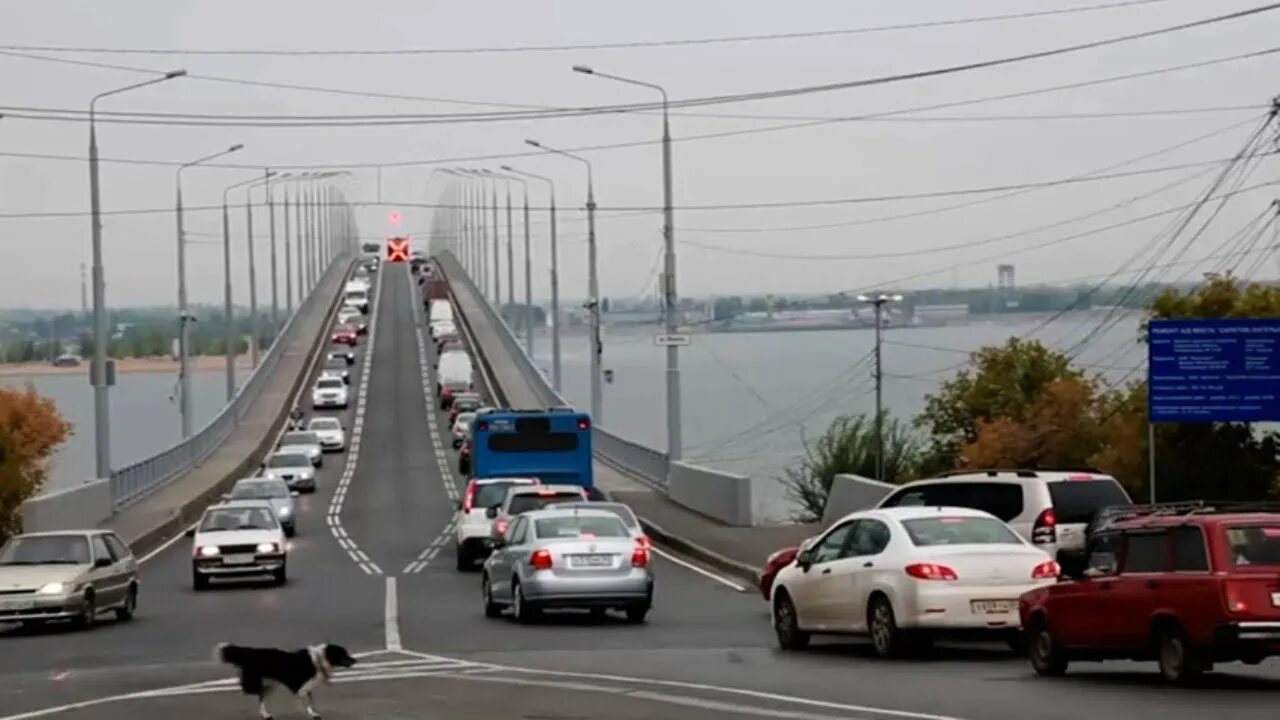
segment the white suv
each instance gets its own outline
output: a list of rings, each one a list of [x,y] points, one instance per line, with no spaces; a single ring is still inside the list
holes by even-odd
[[[909,483],[891,493],[878,504],[880,508],[907,506],[945,506],[978,509],[994,515],[1024,538],[1054,557],[1059,549],[1083,549],[1088,526],[1098,512],[1106,507],[1130,505],[1132,501],[1119,483],[1112,476],[1092,471],[1002,470],[959,470],[936,477]]]
[[[312,389],[312,403],[313,409],[337,408],[347,408],[349,401],[349,395],[346,383],[342,379],[331,377],[320,377]]]
[[[455,545],[458,571],[470,570],[477,560],[483,560],[490,550],[489,541],[492,535],[493,519],[487,516],[488,510],[502,505],[510,488],[520,486],[533,486],[539,483],[538,479],[506,477],[473,479],[469,482],[455,517]]]

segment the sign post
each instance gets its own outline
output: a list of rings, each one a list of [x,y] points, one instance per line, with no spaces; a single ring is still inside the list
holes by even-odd
[[[1151,320],[1148,329],[1148,407],[1152,502],[1155,498],[1154,424],[1158,422],[1268,422],[1280,420],[1280,318],[1223,318],[1219,319]]]

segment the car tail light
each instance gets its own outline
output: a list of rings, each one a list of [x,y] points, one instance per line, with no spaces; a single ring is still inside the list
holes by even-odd
[[[548,549],[538,549],[533,552],[529,561],[532,568],[536,570],[547,570],[552,568],[552,556]]]
[[[631,559],[631,566],[640,568],[647,567],[649,560],[649,552],[647,548],[639,544],[633,551]]]
[[[470,481],[465,491],[462,503],[462,511],[466,513],[472,512],[474,497],[476,490],[476,482]]]
[[[1222,586],[1224,604],[1228,613],[1245,613],[1249,612],[1248,604],[1245,599],[1246,593],[1246,586],[1242,583],[1230,581],[1225,581]]]
[[[958,580],[958,576],[952,568],[935,563],[917,563],[906,566],[905,571],[909,576],[923,580],[942,580],[947,581]]]
[[[646,549],[650,549],[652,547],[652,543],[650,539],[645,535],[640,535],[637,539],[639,546]]]
[[[1031,574],[1031,579],[1056,579],[1060,573],[1060,569],[1058,565],[1055,561],[1049,560],[1036,565]]]
[[[1041,512],[1037,517],[1034,523],[1032,531],[1032,537],[1033,543],[1040,544],[1051,544],[1056,542],[1056,531],[1057,519],[1054,509],[1048,508]]]
[[[509,522],[507,519],[503,518],[496,521],[495,525],[495,529],[498,534],[505,534],[508,528]]]

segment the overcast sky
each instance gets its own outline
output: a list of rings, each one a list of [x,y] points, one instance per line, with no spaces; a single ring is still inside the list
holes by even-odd
[[[1280,56],[1274,55],[1124,81],[881,119],[675,143],[675,204],[768,203],[907,194],[1050,181],[1112,167],[1121,172],[1223,159],[1237,153],[1276,93]],[[469,102],[572,106],[653,101],[653,92],[572,73],[574,63],[665,85],[673,100],[844,81],[985,60],[1149,30],[1263,4],[1260,0],[1167,0],[1122,9],[879,33],[628,49],[340,57],[290,56],[38,54],[157,70]],[[883,219],[976,200],[981,196],[770,209],[676,210],[680,293],[827,292],[881,285],[904,288],[994,283],[999,254],[1015,265],[1019,284],[1064,281],[1105,272],[1130,256],[1174,218],[1165,214],[1115,230],[1054,244],[1049,241],[1186,204],[1209,184],[1214,166],[1198,165],[1172,171],[1042,189],[962,209],[897,219]],[[314,0],[187,2],[180,0],[43,0],[0,5],[0,45],[199,49],[485,48],[648,41],[836,30],[1095,5],[1106,0],[824,0],[470,1],[387,0],[359,3]],[[425,241],[432,211],[393,204],[435,202],[448,181],[432,167],[514,165],[555,178],[561,207],[561,276],[566,296],[585,290],[584,174],[580,165],[523,146],[528,136],[565,148],[656,140],[661,129],[656,114],[473,124],[340,128],[165,127],[102,123],[99,132],[102,158],[185,162],[240,142],[247,147],[227,160],[247,169],[203,168],[184,173],[185,201],[194,206],[217,205],[226,185],[252,176],[251,167],[364,165],[512,153],[510,160],[389,168],[380,174],[383,204],[358,210],[362,235],[385,237],[392,211],[403,210],[403,228]],[[675,138],[787,124],[777,116],[848,117],[1014,93],[1242,54],[1279,45],[1280,11],[1221,24],[1059,57],[919,81],[687,110],[671,118]],[[653,293],[662,216],[609,210],[661,204],[660,148],[651,145],[586,152],[595,165],[602,294],[619,298]],[[8,117],[0,129],[0,213],[88,212],[85,123]],[[419,99],[381,99],[248,86],[184,78],[102,101],[99,111],[222,114],[338,115],[502,110]],[[0,306],[79,306],[80,264],[90,261],[89,219],[74,216],[36,219],[1,218]],[[167,213],[106,217],[103,234],[110,305],[174,303],[176,295],[174,216]],[[144,79],[144,74],[0,55],[0,106],[85,110],[93,94]],[[170,208],[174,197],[174,167],[103,162],[103,209]],[[195,210],[188,215],[190,284],[193,302],[221,301],[220,213]],[[1209,255],[1275,198],[1274,187],[1238,195],[1183,258]],[[1238,107],[1244,110],[1118,118],[998,119],[1016,116]],[[232,221],[237,302],[245,302],[243,210]],[[535,225],[535,295],[547,295],[546,224]],[[346,185],[350,198],[377,202],[377,172],[365,167]],[[265,215],[256,224],[260,297],[270,297]],[[1274,160],[1265,160],[1245,185],[1274,181]],[[1124,163],[1221,129],[1213,137],[1136,162]],[[764,115],[773,119],[700,117],[693,114]],[[15,153],[59,155],[67,160],[14,157]],[[535,206],[546,205],[542,186],[533,186]],[[1276,277],[1276,262],[1267,261],[1263,277]],[[900,257],[837,259],[888,253]],[[1175,267],[1171,279],[1196,267]]]

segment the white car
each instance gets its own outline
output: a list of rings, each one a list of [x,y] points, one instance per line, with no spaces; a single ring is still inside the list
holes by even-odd
[[[312,389],[312,405],[314,409],[335,408],[347,408],[349,401],[348,386],[343,380],[331,377],[320,377]]]
[[[430,326],[430,335],[434,341],[442,337],[452,336],[456,336],[458,333],[456,325],[452,320],[441,320],[437,321],[433,321]]]
[[[877,656],[889,657],[927,648],[937,633],[986,631],[1020,649],[1019,597],[1027,591],[1058,581],[1059,567],[1047,553],[1027,542],[999,519],[983,511],[951,507],[895,507],[856,512],[842,518],[814,540],[804,545],[795,562],[779,571],[771,591],[772,617],[779,645],[785,649],[804,649],[814,633],[870,635]]]
[[[367,313],[369,306],[369,293],[365,290],[348,290],[344,295],[344,306],[357,308],[362,313]]]
[[[188,531],[187,535],[193,537],[192,558],[192,575],[194,589],[200,590],[208,587],[212,578],[269,575],[276,584],[284,584],[287,579],[287,563],[288,545],[284,531],[271,504],[261,500],[238,500],[216,505],[207,509],[196,527]]]
[[[474,412],[464,412],[459,414],[455,420],[451,430],[452,434],[452,445],[455,450],[460,447],[469,434],[471,425],[476,416]]]
[[[276,452],[267,458],[260,471],[260,477],[283,480],[290,489],[305,492],[314,492],[317,486],[316,470],[313,464],[305,454],[292,452],[287,453]]]
[[[355,324],[363,318],[363,313],[357,307],[350,305],[344,305],[339,311],[337,317],[337,324],[342,325],[351,325]]]
[[[460,572],[471,569],[476,561],[484,559],[491,550],[493,519],[488,516],[489,509],[501,506],[505,500],[509,488],[538,485],[539,481],[533,478],[504,477],[475,479],[470,481],[459,504],[454,523],[455,532],[456,567]]]
[[[309,422],[307,429],[318,437],[319,443],[322,449],[329,452],[342,452],[345,448],[345,433],[340,420],[335,417],[313,417]]]
[[[348,281],[344,289],[345,292],[356,291],[361,291],[366,293],[371,290],[371,284],[367,276],[356,276]]]
[[[286,453],[296,453],[306,455],[315,467],[320,467],[323,463],[323,449],[321,440],[317,433],[309,431],[292,431],[284,434],[280,440],[275,452]]]

